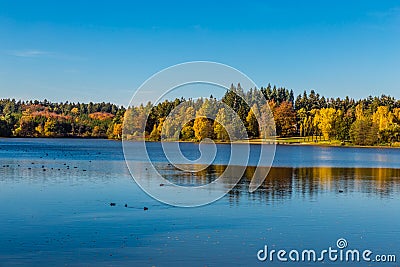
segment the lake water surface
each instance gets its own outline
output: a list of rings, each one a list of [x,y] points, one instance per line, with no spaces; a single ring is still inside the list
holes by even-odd
[[[105,140],[60,139],[0,139],[0,266],[61,266],[220,266],[344,266],[343,262],[326,261],[322,263],[259,262],[256,253],[266,245],[271,249],[311,249],[320,250],[335,247],[338,238],[346,238],[349,248],[368,249],[377,254],[396,254],[398,263],[400,258],[400,149],[380,149],[304,146],[277,146],[276,155],[273,167],[261,187],[253,193],[248,193],[248,186],[257,161],[258,145],[252,145],[249,166],[239,184],[223,198],[209,205],[196,208],[177,208],[160,203],[143,192],[132,179],[126,166],[120,142]],[[218,153],[213,165],[193,175],[184,173],[169,165],[159,143],[147,143],[150,158],[158,168],[162,169],[169,180],[175,183],[205,184],[215,179],[226,168],[229,145],[218,145]],[[199,155],[198,144],[184,143],[180,145],[184,155],[194,159]],[[360,262],[348,264],[352,266],[399,266],[395,263]],[[137,154],[131,158],[141,164],[144,160],[144,155]],[[110,206],[111,201],[117,205]]]

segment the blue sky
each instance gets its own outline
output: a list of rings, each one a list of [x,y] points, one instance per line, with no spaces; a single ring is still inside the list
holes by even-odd
[[[260,86],[270,83],[292,89],[297,93],[313,89],[328,97],[349,96],[358,98],[386,93],[400,98],[400,1],[282,1],[136,1],[0,1],[0,98],[33,99],[57,101],[94,102],[103,101],[126,105],[137,87],[153,74],[169,66],[187,61],[208,60],[227,64],[244,72]]]

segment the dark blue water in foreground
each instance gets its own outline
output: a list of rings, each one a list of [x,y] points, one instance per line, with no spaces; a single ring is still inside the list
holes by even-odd
[[[368,249],[377,254],[397,254],[397,263],[358,262],[347,265],[354,266],[397,266],[400,259],[400,149],[375,149],[302,146],[278,146],[273,168],[262,186],[255,193],[248,193],[247,188],[253,169],[249,167],[241,183],[222,199],[209,205],[197,208],[177,208],[159,203],[141,191],[130,176],[125,163],[120,142],[104,140],[30,139],[0,139],[0,266],[188,266],[347,266],[342,262],[309,263],[258,262],[256,253],[266,245],[271,249],[310,249],[321,250],[336,246],[336,239],[345,238],[350,249]],[[194,175],[200,185],[206,179],[218,176],[227,160],[226,156],[230,151],[228,145],[219,145],[215,165]],[[185,179],[172,167],[168,166],[158,143],[147,143],[151,159],[157,164],[169,168],[171,181]],[[199,152],[196,144],[184,143],[181,147],[185,155],[196,158]],[[249,165],[256,165],[257,146],[253,146]],[[138,163],[143,160],[143,155],[136,155]],[[109,206],[112,201],[117,206]],[[144,212],[143,207],[150,208]]]

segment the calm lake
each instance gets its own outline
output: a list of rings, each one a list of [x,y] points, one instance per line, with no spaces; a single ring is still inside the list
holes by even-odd
[[[258,145],[252,145],[249,166],[239,184],[226,196],[210,205],[194,208],[178,208],[163,204],[150,197],[139,188],[131,177],[124,160],[121,142],[105,140],[57,139],[0,139],[0,266],[187,266],[344,266],[344,262],[259,262],[256,253],[266,245],[271,249],[309,249],[322,250],[331,247],[336,248],[336,241],[340,238],[346,238],[349,248],[363,250],[368,249],[377,254],[396,254],[398,263],[354,262],[349,266],[397,266],[400,259],[400,149],[356,148],[306,146],[277,146],[275,160],[272,169],[262,186],[252,194],[248,192],[249,179],[257,162]],[[175,183],[204,184],[215,179],[224,169],[230,149],[229,145],[219,144],[214,166],[190,176],[169,165],[159,143],[147,143],[149,155],[155,165],[164,170],[168,179]],[[183,143],[179,145],[184,155],[194,159],[199,156],[198,144]],[[131,158],[140,164],[144,159],[139,153]]]

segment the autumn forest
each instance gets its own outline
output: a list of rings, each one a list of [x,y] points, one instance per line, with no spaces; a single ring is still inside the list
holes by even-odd
[[[128,139],[143,138],[143,132],[147,141],[160,141],[166,133],[172,132],[179,141],[199,141],[205,138],[209,138],[220,141],[231,141],[228,131],[220,122],[227,121],[226,125],[238,133],[237,138],[244,137],[256,140],[265,137],[263,130],[259,127],[262,111],[268,108],[272,113],[276,127],[273,135],[279,138],[303,137],[302,141],[313,142],[336,142],[343,145],[384,145],[397,146],[400,142],[400,101],[385,95],[357,100],[349,98],[326,98],[311,90],[308,94],[306,91],[296,97],[292,90],[269,85],[258,89],[244,90],[238,85],[232,85],[222,98],[222,102],[211,96],[207,98],[166,100],[155,105],[149,103],[127,108],[109,103],[52,103],[48,101],[19,101],[8,99],[0,99],[0,137],[69,137],[121,139],[123,132]],[[235,121],[224,106],[233,110],[240,121]],[[175,119],[166,122],[172,110],[177,110]],[[180,120],[184,123],[183,127],[173,124]],[[244,126],[243,130],[239,130],[239,124]],[[124,129],[129,129],[129,136]]]

